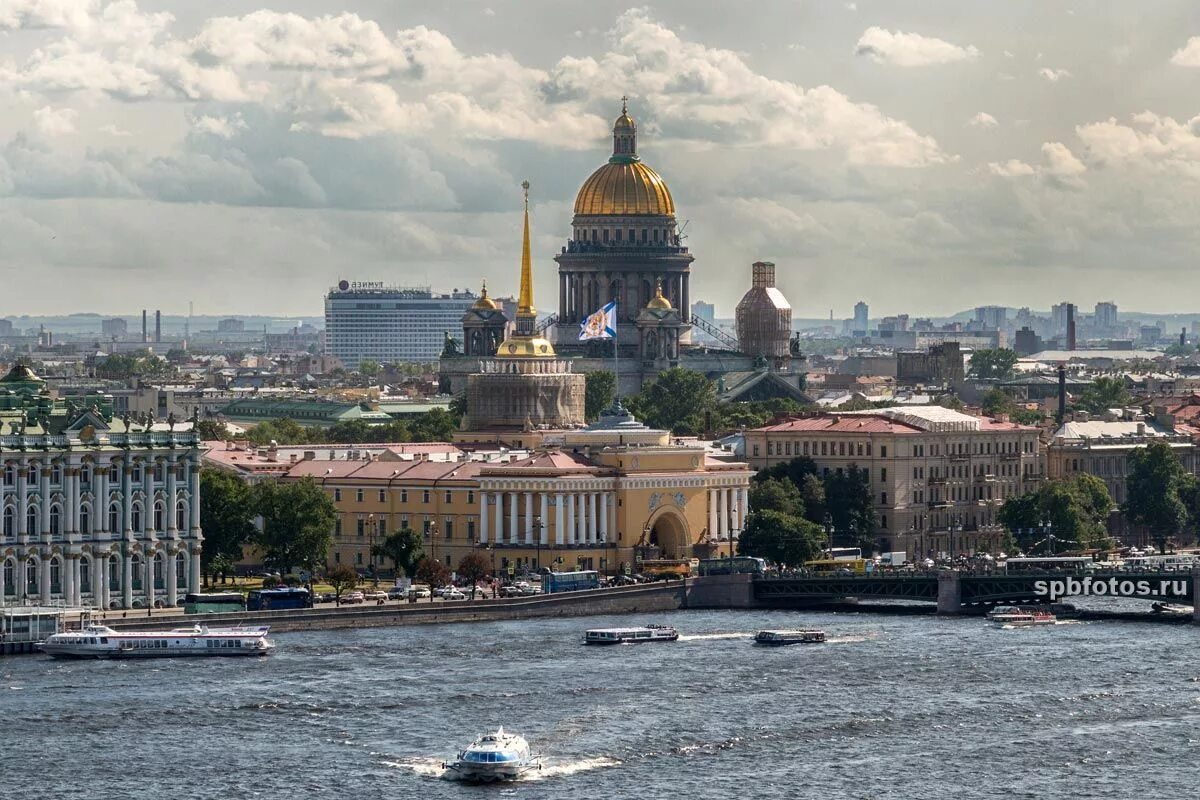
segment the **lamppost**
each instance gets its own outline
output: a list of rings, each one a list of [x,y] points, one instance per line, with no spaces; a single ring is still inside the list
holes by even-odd
[[[538,515],[533,518],[532,526],[535,537],[536,549],[535,568],[535,572],[540,572],[541,567],[540,560],[541,538],[541,532],[544,526],[542,518]]]
[[[373,513],[367,516],[369,543],[369,569],[373,587],[378,588],[378,582],[376,564],[376,550],[377,520]]]
[[[427,526],[426,533],[429,538],[431,558],[434,561],[438,561],[436,552],[438,525],[436,520],[431,520]]]
[[[960,515],[956,520],[954,525],[951,530],[950,543],[950,557],[953,562],[955,555],[955,549],[954,544],[956,535],[959,537],[961,546],[961,538],[964,527],[962,523],[962,518]]]
[[[831,516],[827,514],[825,520],[824,530],[826,535],[825,548],[825,557],[832,560],[832,552],[833,538],[835,530]]]

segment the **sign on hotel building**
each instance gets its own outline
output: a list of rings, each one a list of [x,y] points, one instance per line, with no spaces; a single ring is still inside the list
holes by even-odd
[[[200,583],[201,530],[198,499],[200,459],[198,441],[189,424],[136,422],[111,415],[111,399],[97,394],[84,409],[52,400],[43,380],[21,364],[0,381],[0,462],[2,466],[2,527],[0,531],[0,605],[61,605],[112,608],[144,607],[158,603],[174,606],[185,591],[197,591]]]
[[[757,470],[800,457],[812,458],[820,474],[855,469],[866,471],[875,504],[877,537],[883,550],[904,550],[912,557],[942,553],[953,555],[996,550],[1003,530],[995,515],[1004,500],[1035,490],[1045,475],[1037,428],[989,418],[978,418],[934,405],[861,412],[799,416],[745,433],[747,461]]]

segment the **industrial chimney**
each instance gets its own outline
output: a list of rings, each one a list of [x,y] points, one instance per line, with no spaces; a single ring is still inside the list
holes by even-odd
[[[141,339],[142,343],[148,343],[147,310],[143,309],[142,314],[142,328]]]
[[[1073,303],[1067,303],[1067,350],[1072,351],[1076,350],[1076,334],[1075,307]]]
[[[156,310],[155,315],[155,334],[154,339],[155,343],[161,343],[161,310]]]
[[[1065,419],[1066,409],[1066,370],[1065,363],[1060,363],[1058,367],[1058,406],[1057,421],[1060,426]]]

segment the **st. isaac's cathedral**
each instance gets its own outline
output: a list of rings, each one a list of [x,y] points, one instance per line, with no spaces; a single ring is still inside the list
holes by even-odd
[[[620,394],[633,393],[664,369],[681,366],[707,374],[715,383],[723,399],[804,398],[802,391],[803,362],[791,337],[790,306],[774,284],[774,264],[755,262],[752,284],[737,309],[737,339],[690,315],[694,254],[684,245],[677,222],[675,201],[665,180],[638,156],[637,125],[624,103],[614,126],[612,156],[585,180],[576,197],[570,237],[557,256],[559,283],[557,312],[534,323],[524,306],[512,316],[485,294],[464,316],[461,340],[450,334],[440,364],[442,391],[459,395],[468,389],[469,376],[497,369],[496,360],[518,355],[498,352],[511,340],[516,321],[522,337],[550,343],[557,363],[578,376],[594,370],[617,370]],[[617,311],[616,340],[578,341],[581,320],[615,299]],[[529,277],[528,235],[526,231],[522,267],[522,297]],[[556,423],[531,418],[533,425]]]

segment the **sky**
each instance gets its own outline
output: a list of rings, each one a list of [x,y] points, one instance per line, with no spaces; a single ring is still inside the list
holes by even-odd
[[[1054,302],[1116,300],[1124,310],[1193,311],[1200,280],[1200,3],[1156,0],[1151,15],[1139,3],[1005,0],[667,2],[639,5],[598,0],[456,0],[437,4],[396,0],[204,0],[0,0],[0,259],[5,277],[0,315],[130,311],[143,307],[198,313],[320,315],[323,294],[341,278],[450,289],[488,284],[493,294],[516,293],[520,253],[521,180],[530,180],[538,306],[550,311],[558,295],[553,256],[567,240],[575,191],[611,151],[610,129],[625,94],[639,126],[639,154],[668,181],[694,257],[692,297],[716,302],[718,316],[730,316],[757,259],[776,262],[779,284],[798,317],[848,317],[859,299],[880,314],[941,315],[988,303],[1046,309]]]

